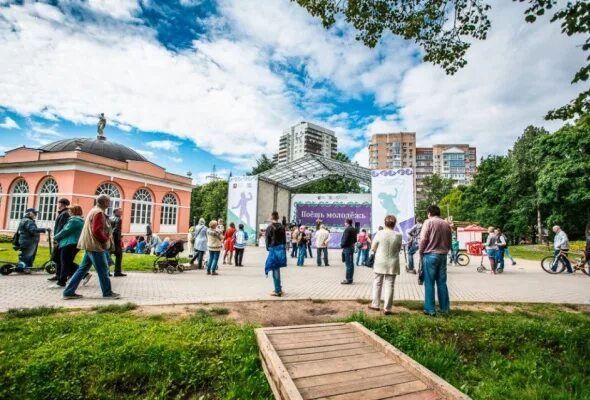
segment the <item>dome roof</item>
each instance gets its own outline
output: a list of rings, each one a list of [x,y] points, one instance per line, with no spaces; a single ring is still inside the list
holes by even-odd
[[[65,139],[48,144],[40,148],[41,151],[48,152],[80,151],[124,162],[129,160],[136,161],[148,161],[147,159],[133,149],[120,144],[101,139],[83,138],[74,138],[70,139]]]

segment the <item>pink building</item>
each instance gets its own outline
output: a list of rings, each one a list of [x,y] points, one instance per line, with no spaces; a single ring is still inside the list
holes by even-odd
[[[39,210],[38,225],[51,228],[56,214],[57,199],[64,197],[69,199],[71,203],[80,205],[86,214],[93,206],[95,197],[103,192],[112,198],[112,207],[121,207],[123,211],[123,235],[145,235],[147,223],[151,224],[154,233],[177,238],[185,238],[189,227],[189,213],[192,184],[191,178],[169,173],[161,167],[152,163],[131,148],[103,139],[78,138],[57,141],[37,149],[22,147],[7,151],[4,156],[0,156],[0,231],[14,231],[27,208],[34,207]]]

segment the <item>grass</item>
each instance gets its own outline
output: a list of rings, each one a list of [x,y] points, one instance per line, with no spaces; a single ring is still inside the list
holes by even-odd
[[[136,309],[137,305],[130,302],[122,304],[112,304],[101,306],[95,306],[90,309],[98,313],[124,313]]]
[[[227,308],[221,307],[214,307],[209,310],[209,312],[213,315],[221,316],[224,315],[228,315],[230,312],[231,311]]]
[[[42,307],[28,308],[13,308],[8,310],[6,314],[6,318],[25,318],[46,316],[61,312],[64,309],[60,307],[52,307],[40,306]]]
[[[42,398],[49,399],[273,399],[259,362],[253,326],[215,319],[211,310],[199,310],[189,318],[167,318],[120,312],[43,313],[38,309],[29,316],[0,318],[0,394],[1,399]],[[447,318],[428,318],[419,313],[404,313],[391,317],[369,317],[363,313],[354,314],[348,319],[360,322],[475,399],[590,399],[590,346],[587,341],[590,330],[590,314],[550,305],[517,305],[514,313],[467,311],[457,311]]]
[[[527,259],[525,260],[541,261],[544,257],[553,255],[553,248],[551,243],[549,246],[543,245],[522,245],[510,246],[509,250],[512,256],[516,258]],[[579,241],[571,241],[570,244],[570,250],[573,252],[582,252],[585,246],[585,242]]]
[[[152,271],[153,263],[157,256],[149,255],[144,255],[129,253],[125,253],[123,256],[123,271]],[[5,261],[14,262],[18,262],[18,252],[14,250],[10,244],[0,244],[0,260]],[[40,246],[37,253],[36,260],[36,264],[41,264],[50,259],[48,247]],[[77,264],[81,262],[83,255],[83,251],[80,251],[76,258]],[[179,262],[184,263],[189,261],[187,258],[181,258]]]

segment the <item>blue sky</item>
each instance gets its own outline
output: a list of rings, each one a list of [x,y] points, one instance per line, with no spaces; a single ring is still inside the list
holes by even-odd
[[[367,162],[366,144],[371,134],[401,130],[416,131],[420,146],[438,143],[469,143],[478,147],[479,155],[504,153],[528,124],[557,127],[541,120],[547,110],[567,102],[579,89],[568,84],[584,56],[578,47],[583,38],[566,38],[546,19],[532,25],[523,23],[523,5],[493,0],[492,29],[487,41],[474,43],[468,54],[468,66],[453,77],[446,76],[439,68],[422,62],[419,47],[387,34],[375,49],[368,49],[356,41],[352,29],[340,20],[329,32],[314,18],[290,0],[96,0],[0,1],[0,151],[24,145],[36,147],[61,138],[95,136],[97,116],[102,111],[108,116],[107,137],[139,150],[151,160],[176,173],[193,172],[198,182],[215,166],[223,173],[243,174],[261,154],[275,152],[282,129],[303,120],[313,121],[336,131],[339,139],[339,149],[365,166]]]

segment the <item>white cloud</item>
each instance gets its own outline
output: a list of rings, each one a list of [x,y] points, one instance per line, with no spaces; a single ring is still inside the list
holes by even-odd
[[[353,156],[351,160],[354,162],[357,162],[360,166],[368,168],[369,166],[369,156],[368,149],[369,148],[365,147],[359,151]]]
[[[9,117],[5,117],[5,119],[3,123],[0,123],[0,128],[9,129],[19,129],[20,127],[13,119]]]
[[[135,0],[88,0],[88,6],[93,10],[107,15],[117,19],[128,20],[133,18],[135,13],[139,10],[139,3]]]
[[[135,151],[143,156],[149,160],[153,160],[154,157],[155,159],[155,153],[151,151],[147,150],[135,149]]]
[[[211,181],[212,172],[211,171],[207,172],[199,172],[193,175],[193,181],[197,184],[201,185]],[[220,179],[227,180],[229,176],[230,171],[227,169],[221,169],[214,172],[218,179]]]
[[[179,157],[168,157],[168,161],[169,160],[173,162],[178,164],[183,162],[183,159]]]
[[[154,149],[174,152],[178,152],[179,148],[181,144],[182,143],[169,140],[163,140],[159,141],[150,141],[146,143],[146,147],[147,146]]]

